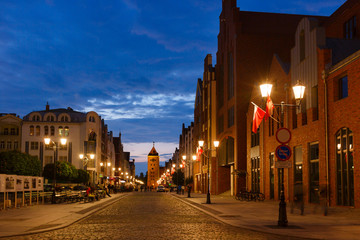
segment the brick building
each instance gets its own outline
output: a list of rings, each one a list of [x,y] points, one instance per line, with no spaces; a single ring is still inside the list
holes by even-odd
[[[358,122],[359,112],[357,105],[360,90],[356,83],[359,78],[360,60],[360,39],[357,33],[359,29],[360,2],[351,0],[346,2],[329,17],[303,17],[296,26],[293,37],[295,41],[292,47],[288,48],[289,62],[284,58],[274,54],[268,77],[274,87],[271,96],[275,104],[281,101],[294,104],[291,88],[299,79],[306,87],[306,92],[300,108],[289,108],[285,110],[284,126],[291,130],[292,137],[288,145],[293,150],[290,160],[292,167],[284,170],[285,197],[289,201],[301,198],[307,204],[318,204],[325,201],[332,206],[353,206],[358,207],[360,203],[360,188],[354,184],[359,180],[360,175],[356,152],[356,136],[359,132]],[[267,199],[279,199],[281,171],[274,167],[276,160],[274,151],[278,143],[275,137],[276,131],[280,126],[271,119],[262,123],[257,134],[251,133],[251,127],[253,108],[252,104],[248,104],[247,123],[247,189],[264,192]],[[254,84],[251,100],[261,106],[265,102],[260,96],[259,84]],[[275,114],[276,119],[280,114]]]

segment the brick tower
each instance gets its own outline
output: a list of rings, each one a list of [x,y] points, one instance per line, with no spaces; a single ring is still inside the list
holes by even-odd
[[[160,176],[159,169],[159,155],[155,148],[155,143],[153,143],[153,147],[149,153],[148,156],[148,173],[147,186],[156,188],[158,186],[157,181],[158,180]]]

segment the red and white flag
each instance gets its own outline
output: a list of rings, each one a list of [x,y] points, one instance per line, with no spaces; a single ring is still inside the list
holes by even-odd
[[[260,124],[266,113],[265,111],[258,107],[259,106],[254,105],[253,123],[252,127],[252,131],[255,133],[257,133],[257,130]]]
[[[266,110],[265,121],[268,120],[269,117],[273,115],[274,104],[273,103],[270,97],[271,96],[268,96],[266,106]]]

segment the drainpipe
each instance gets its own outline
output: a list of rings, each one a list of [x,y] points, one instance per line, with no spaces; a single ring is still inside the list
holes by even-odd
[[[326,80],[327,74],[325,70],[323,70],[322,73],[322,77],[324,84],[324,107],[325,127],[325,153],[326,173],[326,195],[327,201],[326,201],[328,208],[330,204],[330,197],[329,178],[329,159],[328,136],[328,115],[327,92],[327,85]]]

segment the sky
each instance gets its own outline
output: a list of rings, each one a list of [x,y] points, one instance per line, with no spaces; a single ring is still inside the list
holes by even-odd
[[[147,155],[150,151],[154,142],[162,163],[170,158],[178,145],[183,123],[187,126],[192,122],[197,79],[202,78],[204,57],[208,54],[213,54],[213,66],[216,62],[217,39],[222,0],[108,0],[104,1],[80,0],[48,0],[30,1],[26,0],[8,1],[0,1],[0,113],[17,113],[21,118],[33,111],[44,110],[47,101],[51,108],[65,108],[70,107],[79,112],[96,111],[102,118],[116,137],[121,131],[124,151],[129,151],[136,164],[136,173],[146,172]],[[238,0],[237,5],[241,10],[247,11],[304,14],[329,16],[346,0],[296,0],[292,1],[278,0]]]

